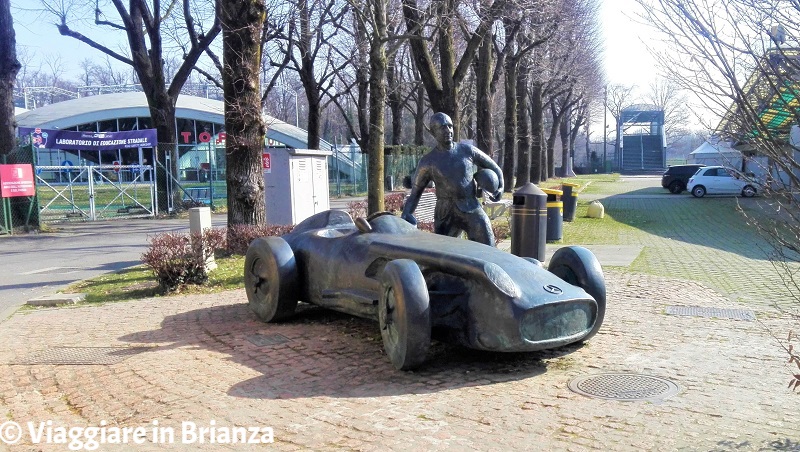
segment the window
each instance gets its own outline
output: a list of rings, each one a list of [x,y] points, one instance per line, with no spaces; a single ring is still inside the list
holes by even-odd
[[[134,118],[118,118],[119,131],[128,131],[137,130],[137,118],[133,117]]]

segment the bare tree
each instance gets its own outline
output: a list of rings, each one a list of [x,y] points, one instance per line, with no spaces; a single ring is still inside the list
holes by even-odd
[[[269,64],[278,68],[278,72],[288,69],[296,72],[305,94],[308,107],[306,128],[308,132],[307,144],[310,149],[320,149],[321,116],[323,107],[323,96],[329,91],[333,80],[338,72],[343,70],[349,63],[349,55],[345,54],[337,43],[338,35],[343,33],[343,19],[348,11],[347,2],[332,0],[295,0],[288,11],[278,17],[285,18],[282,22],[270,20],[264,34],[273,38],[273,44],[278,52]],[[274,83],[269,83],[265,90],[265,94],[270,92]]]
[[[621,168],[621,154],[620,150],[622,131],[622,125],[621,121],[622,115],[622,111],[629,107],[635,103],[634,92],[634,86],[618,84],[611,84],[606,87],[605,107],[614,120],[615,124],[614,161],[617,168]]]
[[[16,76],[21,67],[16,57],[16,40],[10,8],[10,0],[0,0],[0,155],[9,154],[16,146],[15,129],[16,125],[15,120],[13,99]]]
[[[76,1],[42,0],[43,7],[58,18],[58,29],[61,35],[73,38],[133,68],[146,96],[153,124],[157,131],[159,143],[156,155],[158,162],[165,164],[170,154],[172,165],[172,173],[177,176],[178,168],[176,137],[175,105],[182,88],[201,57],[205,53],[220,31],[220,25],[213,3],[209,0],[199,5],[190,0],[174,1],[165,6],[158,0],[153,0],[151,5],[145,0],[130,0],[127,8],[122,0],[111,0],[111,7],[101,8],[101,4],[89,5]],[[165,172],[157,170],[158,200],[161,206],[167,205],[167,177]],[[129,55],[115,50],[103,43],[121,34],[127,39]],[[84,17],[86,13],[85,8],[93,8],[94,26],[84,32],[76,29],[80,22],[72,19]],[[177,52],[180,56],[180,64],[171,75],[168,66],[170,52]],[[165,42],[164,37],[180,39],[168,47]],[[117,19],[107,16],[112,10],[117,14]],[[179,201],[180,193],[175,189],[175,200]],[[204,20],[196,20],[195,14],[200,14]]]
[[[678,84],[668,79],[659,78],[649,85],[649,89],[644,96],[646,102],[656,106],[664,112],[664,134],[667,139],[667,147],[669,147],[675,142],[681,139],[689,134],[688,126],[690,117],[690,112],[687,106],[688,102],[686,95]]]
[[[223,36],[223,57],[224,65],[222,74],[224,91],[226,140],[228,227],[242,224],[261,225],[266,224],[266,215],[264,193],[264,183],[261,158],[266,131],[261,111],[260,78],[261,46],[260,38],[266,12],[264,0],[239,0],[235,1],[219,1],[219,14]]]
[[[403,11],[407,32],[412,38],[409,42],[413,59],[433,110],[444,112],[452,118],[457,137],[461,123],[460,90],[484,37],[488,35],[493,24],[505,11],[507,0],[484,1],[482,10],[473,9],[471,4],[454,0],[432,1],[423,6],[416,0],[402,0]],[[461,52],[456,44],[456,29],[460,25],[465,44]],[[472,24],[466,23],[458,19],[464,15],[475,18]],[[438,57],[438,61],[434,57],[434,52]]]
[[[668,39],[671,52],[658,54],[665,67],[671,68],[674,81],[697,97],[703,106],[722,116],[715,130],[717,136],[730,141],[746,153],[745,170],[762,174],[766,183],[763,187],[767,195],[759,204],[760,209],[749,214],[747,208],[742,210],[754,226],[773,245],[769,255],[795,301],[800,301],[800,280],[797,276],[800,268],[800,210],[796,188],[800,183],[800,140],[798,136],[800,83],[800,23],[796,20],[800,11],[800,3],[793,1],[771,0],[698,0],[691,2],[676,0],[637,0],[643,7],[643,18]],[[783,345],[800,371],[800,356],[790,345],[798,336],[791,333]],[[800,388],[800,374],[797,370],[792,373],[791,388]]]

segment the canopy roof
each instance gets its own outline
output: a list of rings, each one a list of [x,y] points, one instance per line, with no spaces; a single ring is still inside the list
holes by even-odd
[[[781,137],[787,136],[792,125],[797,123],[797,116],[800,110],[800,48],[774,48],[768,50],[761,62],[753,71],[743,89],[745,96],[739,103],[735,102],[724,115],[717,128],[717,133],[735,137],[741,140],[760,135],[766,132]]]
[[[151,117],[145,94],[141,92],[125,92],[90,96],[55,103],[17,114],[16,119],[19,127],[37,127],[53,129],[68,129],[82,124],[119,118],[140,117]],[[176,105],[176,117],[224,124],[224,102],[195,96],[179,95]],[[287,146],[299,149],[307,149],[307,131],[267,115],[263,115],[267,128],[267,138],[283,143]],[[322,140],[321,145],[322,150],[331,150],[330,144]]]

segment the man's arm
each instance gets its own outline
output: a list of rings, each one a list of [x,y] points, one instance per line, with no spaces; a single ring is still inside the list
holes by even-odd
[[[498,190],[490,195],[491,201],[496,201],[500,199],[502,195],[504,187],[504,183],[502,171],[495,161],[486,154],[477,148],[473,147],[474,154],[473,155],[473,162],[479,167],[489,169],[496,174],[499,182],[498,185]]]
[[[421,166],[416,170],[415,178],[409,197],[404,206],[401,218],[413,225],[418,224],[413,214],[420,200],[422,194],[430,181],[427,168]]]

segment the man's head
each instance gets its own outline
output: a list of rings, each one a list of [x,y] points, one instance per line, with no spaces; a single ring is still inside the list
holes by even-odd
[[[440,147],[449,149],[452,145],[452,142],[454,138],[453,133],[453,124],[451,119],[446,113],[438,112],[431,117],[429,123],[429,128]]]

